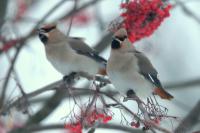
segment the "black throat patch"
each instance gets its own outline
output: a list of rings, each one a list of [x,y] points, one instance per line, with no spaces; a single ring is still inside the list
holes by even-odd
[[[111,43],[111,48],[114,49],[119,49],[121,46],[121,41],[115,38],[114,37]]]
[[[111,43],[111,48],[113,49],[117,49],[121,48],[121,44],[126,38],[127,40],[127,36],[119,37],[115,36],[117,37],[113,37],[113,39]]]

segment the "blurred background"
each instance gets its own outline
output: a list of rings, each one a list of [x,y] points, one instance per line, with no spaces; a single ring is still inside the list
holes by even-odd
[[[74,0],[1,0],[0,3],[0,111],[5,106],[9,105],[22,96],[22,97],[46,86],[62,79],[63,75],[56,71],[46,59],[44,51],[44,47],[37,36],[36,29],[45,23],[49,23],[56,22],[60,30],[67,34],[70,28],[69,35],[83,38],[87,44],[94,48],[104,57],[108,60],[110,49],[111,33],[107,30],[109,25],[112,20],[119,16],[122,11],[120,7],[121,0],[78,0],[75,12],[74,9]],[[163,126],[173,130],[179,123],[192,109],[200,99],[200,72],[199,68],[200,64],[200,14],[199,10],[200,4],[200,0],[187,0],[177,1],[171,1],[173,7],[171,10],[171,16],[164,20],[160,27],[155,31],[153,35],[135,43],[136,48],[144,53],[148,56],[159,73],[159,78],[167,90],[176,98],[172,101],[158,100],[161,104],[168,108],[170,115],[181,118],[177,120],[167,120],[162,123]],[[12,107],[6,110],[6,115],[0,115],[0,133],[5,133],[30,122],[29,125],[33,124],[44,125],[64,124],[64,119],[70,111],[69,109],[70,103],[70,99],[66,96],[60,96],[53,91],[46,91],[37,95],[27,97],[28,101],[24,102],[26,109],[18,110]],[[69,132],[58,128],[49,130],[37,131],[41,133],[52,132]],[[120,124],[120,119],[116,115],[110,123]],[[81,80],[77,86],[85,86],[89,82],[86,80]],[[48,110],[46,115],[40,116],[37,114],[45,108]],[[199,120],[192,129],[192,131],[200,130]],[[109,132],[111,129],[98,129],[94,132]],[[48,104],[54,99],[55,105]],[[107,87],[113,88],[112,84]],[[69,26],[72,19],[72,26]],[[118,130],[114,132],[124,132]],[[36,119],[38,116],[39,120]]]

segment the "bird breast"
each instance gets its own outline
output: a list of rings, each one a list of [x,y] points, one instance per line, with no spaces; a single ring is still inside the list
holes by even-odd
[[[141,97],[145,97],[151,93],[152,89],[152,85],[147,81],[145,79],[139,72],[139,69],[137,65],[137,60],[134,56],[134,54],[117,54],[115,55],[111,55],[111,56],[108,61],[107,72],[110,79],[112,83],[119,92],[125,96],[127,91],[130,89],[133,89],[136,93],[137,95]]]
[[[99,64],[93,60],[85,56],[78,54],[70,48],[65,48],[68,46],[60,46],[58,47],[54,47],[46,48],[46,54],[47,58],[57,71],[58,71],[64,75],[67,75],[71,73],[72,72],[86,72],[92,75],[96,74],[98,70],[99,66]]]
[[[107,68],[108,70],[106,71],[110,72],[114,71],[123,72],[121,73],[128,71],[128,70],[137,71],[139,70],[137,66],[137,61],[135,56],[133,55],[135,54],[129,53],[124,53],[116,52],[112,52],[109,59],[108,60]]]
[[[65,75],[71,74],[70,73],[70,69],[72,66],[73,53],[68,50],[68,49],[63,46],[64,47],[58,46],[52,46],[50,47],[46,47],[46,56],[48,60],[53,66],[56,70]]]

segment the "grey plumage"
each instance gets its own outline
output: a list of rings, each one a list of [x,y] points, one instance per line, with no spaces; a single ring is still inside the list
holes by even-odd
[[[66,40],[70,43],[69,44],[73,50],[74,50],[78,53],[89,57],[97,61],[97,62],[104,63],[102,64],[106,65],[107,61],[103,58],[99,56],[97,51],[96,51],[90,47],[85,43],[83,42],[82,38],[71,37]]]
[[[133,90],[139,97],[145,97],[149,96],[153,92],[158,95],[162,98],[165,99],[170,99],[174,97],[164,90],[158,78],[157,77],[158,73],[151,63],[149,59],[142,53],[136,50],[134,46],[132,45],[127,37],[127,33],[125,29],[121,28],[114,35],[114,39],[111,44],[111,52],[110,56],[108,60],[107,68],[107,72],[110,79],[114,86],[124,95],[128,95],[127,92],[133,92],[129,90]]]
[[[103,58],[99,56],[97,52],[93,49],[91,48],[79,38],[69,37],[65,36],[62,32],[57,29],[55,25],[47,25],[39,29],[39,36],[40,40],[44,43],[46,56],[47,58],[54,67],[57,70],[64,75],[68,75],[74,72],[86,72],[92,75],[94,75],[101,71],[103,70],[101,69],[105,69],[107,61]]]
[[[139,73],[142,75],[148,80],[156,86],[156,87],[163,88],[158,78],[157,77],[158,73],[154,67],[153,66],[149,59],[141,52],[140,52],[136,50],[132,50],[134,51],[130,51],[135,55],[138,60],[137,59],[139,68]]]

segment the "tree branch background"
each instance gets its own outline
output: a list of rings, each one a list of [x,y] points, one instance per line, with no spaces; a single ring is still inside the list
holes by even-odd
[[[74,10],[74,0],[49,0],[48,2],[44,0],[18,0],[14,1],[10,0],[0,0],[0,30],[1,28],[0,40],[0,111],[7,114],[0,116],[0,131],[6,130],[24,125],[29,132],[37,131],[48,132],[50,129],[53,133],[64,128],[62,125],[64,121],[62,118],[66,116],[69,111],[68,109],[70,101],[69,94],[65,93],[57,89],[61,82],[62,77],[50,64],[46,59],[43,45],[36,35],[36,30],[42,23],[58,22],[61,29],[66,33],[70,30],[70,35],[73,36],[83,37],[87,43],[101,53],[107,60],[110,49],[109,44],[112,36],[107,30],[109,23],[120,14],[119,6],[122,0],[83,0],[79,1],[76,10]],[[171,12],[171,16],[164,21],[156,32],[151,36],[140,41],[135,44],[137,48],[145,53],[149,57],[159,73],[159,77],[166,88],[171,93],[175,96],[174,100],[170,102],[162,100],[158,101],[167,106],[171,115],[177,116],[181,119],[177,122],[170,122],[168,121],[161,123],[166,127],[173,129],[178,132],[200,131],[199,125],[199,108],[199,97],[200,73],[199,69],[200,63],[199,59],[200,55],[199,48],[200,50],[200,17],[199,10],[200,2],[197,0],[185,0],[180,1],[171,1],[174,6]],[[117,132],[141,132],[141,130],[123,126],[119,124],[119,117],[110,124],[104,125],[99,125],[100,129],[99,128],[94,132],[99,132],[103,131],[107,132],[111,129]],[[76,86],[86,88],[90,85],[87,80],[81,80]],[[74,94],[77,96],[86,97],[91,94],[85,91]],[[13,107],[18,105],[23,106],[23,110],[18,111]],[[18,101],[11,105],[12,101]],[[127,106],[131,107],[133,106],[127,103]],[[72,19],[72,26],[69,26]],[[7,105],[14,106],[7,108]],[[110,84],[108,88],[113,88]],[[192,117],[191,114],[197,114]]]

